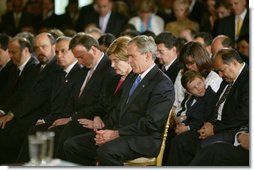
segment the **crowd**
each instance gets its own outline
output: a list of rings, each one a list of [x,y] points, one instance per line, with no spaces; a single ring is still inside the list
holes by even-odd
[[[51,131],[55,133],[53,157],[86,166],[100,165],[105,166],[122,166],[124,161],[142,157],[153,157],[158,155],[165,125],[170,110],[174,108],[174,125],[169,128],[163,160],[163,166],[249,166],[249,12],[247,0],[150,0],[131,1],[95,0],[91,4],[78,9],[78,0],[70,0],[63,15],[54,14],[54,0],[27,0],[24,8],[21,0],[6,0],[7,8],[1,19],[0,30],[0,165],[6,165],[29,162],[28,136],[40,131]]]

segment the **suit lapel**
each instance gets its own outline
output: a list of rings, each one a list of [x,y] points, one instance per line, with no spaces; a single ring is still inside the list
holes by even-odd
[[[149,84],[150,81],[155,75],[158,71],[160,69],[156,66],[154,66],[147,74],[142,80],[135,90],[130,98],[128,99],[129,92],[137,76],[136,74],[135,76],[130,84],[129,83],[127,90],[129,91],[125,91],[123,99],[125,103],[121,105],[121,114],[125,113],[129,106],[130,105],[135,102],[135,99],[141,96],[142,95],[140,95]]]
[[[230,96],[234,94],[235,94],[235,87],[239,87],[238,83],[239,84],[240,84],[242,79],[245,78],[245,75],[250,72],[249,71],[247,64],[246,63],[243,69],[235,82],[232,87],[225,101],[226,104],[228,98],[229,100],[230,98]]]
[[[100,62],[96,68],[90,79],[87,83],[85,87],[81,96],[85,94],[86,91],[90,89],[90,88],[93,84],[94,80],[95,82],[96,80],[101,74],[102,71],[103,73],[103,69],[107,61],[107,59],[105,55],[104,55]]]

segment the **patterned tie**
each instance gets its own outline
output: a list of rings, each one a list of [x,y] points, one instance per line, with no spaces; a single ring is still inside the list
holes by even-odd
[[[136,79],[131,88],[129,92],[129,97],[131,97],[131,96],[140,82],[141,82],[141,76],[139,75]]]
[[[229,93],[231,88],[232,88],[233,83],[229,83],[226,89],[221,97],[217,103],[214,109],[213,114],[214,112],[214,118],[215,116],[214,121],[218,120],[217,119],[218,113],[218,110],[221,105],[226,99]]]
[[[239,37],[241,28],[242,26],[242,19],[240,15],[238,15],[237,18],[237,23],[236,32],[236,36]]]

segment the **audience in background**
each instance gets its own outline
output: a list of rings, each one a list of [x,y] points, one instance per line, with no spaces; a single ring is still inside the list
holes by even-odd
[[[102,52],[106,52],[108,47],[110,46],[110,45],[116,38],[113,34],[109,33],[106,33],[102,35],[98,40],[100,48],[100,49]]]
[[[229,0],[231,5],[233,14],[227,17],[225,17],[218,22],[218,26],[216,31],[215,32],[215,36],[222,34],[228,36],[232,41],[236,42],[237,39],[241,36],[245,34],[248,34],[249,36],[249,10],[247,7],[247,0]]]
[[[150,31],[154,32],[155,34],[156,35],[157,35],[163,31],[164,31],[164,23],[163,19],[155,14],[156,10],[156,8],[154,0],[144,0],[142,1],[138,1],[137,4],[137,8],[138,16],[136,16],[130,19],[129,22],[129,23],[134,25],[137,31],[141,32]]]
[[[174,36],[179,37],[181,31],[184,29],[188,28],[197,32],[198,30],[199,32],[199,24],[193,21],[188,18],[189,10],[189,4],[188,0],[175,0],[173,4],[173,8],[176,19],[176,21],[174,21],[167,23],[165,27],[165,31],[171,32]]]
[[[211,49],[212,37],[210,33],[206,32],[199,32],[195,34],[194,39],[193,41],[196,42],[198,42],[203,45],[206,49],[210,56],[211,58],[212,56]]]

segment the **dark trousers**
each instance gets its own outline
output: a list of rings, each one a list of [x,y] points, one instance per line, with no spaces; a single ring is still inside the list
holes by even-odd
[[[225,143],[215,143],[209,145],[198,152],[195,157],[190,164],[192,166],[249,166],[249,150],[244,149],[240,146],[235,147],[231,144]]]
[[[99,165],[106,166],[121,166],[125,160],[128,160],[136,158],[141,156],[141,154],[139,154],[131,149],[130,149],[125,137],[120,137],[106,143],[100,146],[96,146],[94,141],[95,135],[94,131],[86,134],[76,136],[65,141],[64,146],[64,150],[67,160],[76,163],[83,165],[90,166],[94,166],[98,160],[99,164]]]
[[[171,166],[188,166],[195,156],[198,151],[202,148],[205,148],[207,145],[219,142],[224,142],[232,144],[234,140],[235,131],[229,130],[225,131],[222,131],[212,136],[206,138],[206,139],[202,140],[198,139],[199,135],[196,131],[188,131],[174,137],[172,141],[168,158],[169,164]]]

